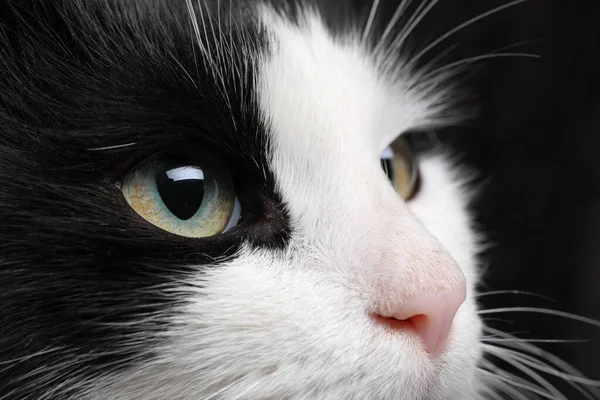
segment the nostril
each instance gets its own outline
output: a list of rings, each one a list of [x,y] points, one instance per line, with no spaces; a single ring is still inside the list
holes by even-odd
[[[394,329],[409,330],[417,331],[417,327],[422,326],[425,321],[428,317],[422,314],[417,315],[404,319],[400,319],[393,317],[388,317],[377,314],[378,315],[374,315],[374,319],[379,323],[387,326]]]
[[[443,351],[450,333],[453,321],[456,314],[466,297],[466,290],[464,286],[447,293],[438,295],[421,295],[402,305],[397,312],[374,313],[374,318],[378,323],[395,329],[414,332],[418,335],[427,352],[434,356],[439,356]]]

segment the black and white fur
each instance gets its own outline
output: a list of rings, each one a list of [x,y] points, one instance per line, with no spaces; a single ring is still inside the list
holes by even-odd
[[[0,364],[0,399],[152,400],[249,399],[342,399],[469,400],[493,398],[490,377],[481,371],[481,325],[475,302],[477,240],[466,209],[468,197],[452,164],[440,155],[421,158],[421,190],[411,202],[402,202],[381,170],[378,156],[400,133],[448,122],[452,114],[449,87],[441,75],[417,68],[402,53],[408,27],[375,12],[377,4],[360,7],[348,1],[313,1],[59,0],[6,0],[0,4]],[[139,161],[165,149],[209,152],[227,165],[234,178],[244,215],[242,225],[213,239],[189,239],[163,232],[138,216],[126,203],[119,186],[125,174]],[[420,291],[438,291],[466,280],[468,297],[455,318],[447,350],[438,359],[427,356],[411,333],[392,333],[374,324],[368,313],[374,307],[389,308]]]

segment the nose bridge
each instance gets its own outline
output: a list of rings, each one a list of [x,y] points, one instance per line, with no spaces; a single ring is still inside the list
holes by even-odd
[[[396,297],[395,303],[420,293],[442,294],[464,284],[464,275],[450,255],[441,244],[412,213],[406,203],[399,197],[381,172],[358,160],[333,182],[324,182],[309,189],[319,191],[305,198],[303,215],[299,220],[305,228],[305,239],[313,236],[309,231],[318,233],[318,241],[325,241],[328,248],[336,250],[331,261],[346,264],[344,268],[354,268],[353,274],[359,274],[366,285],[381,294],[388,293],[384,298]],[[323,198],[319,205],[308,200],[312,198]]]
[[[378,304],[379,307],[396,309],[402,304],[417,296],[428,295],[434,296],[450,292],[465,285],[465,278],[460,268],[441,244],[404,205],[395,210],[383,209],[379,210],[378,222],[368,234],[368,247],[365,252],[366,257],[361,260],[362,267],[368,272],[366,278],[376,295],[374,297],[385,304]]]
[[[373,307],[383,310],[389,309],[396,310],[403,304],[418,296],[428,295],[435,296],[451,292],[465,285],[464,275],[453,259],[440,243],[411,212],[408,206],[394,191],[380,171],[368,171],[363,167],[362,172],[365,179],[355,179],[339,186],[332,186],[322,193],[325,206],[314,208],[302,222],[309,224],[308,230],[319,233],[317,240],[325,243],[327,248],[333,249],[331,262],[343,269],[361,283],[362,290],[368,291]],[[312,235],[303,235],[307,238]]]
[[[361,260],[361,272],[368,294],[367,312],[378,322],[389,328],[412,332],[418,337],[427,353],[434,357],[439,356],[445,349],[456,313],[466,298],[466,284],[464,275],[447,251],[404,206],[390,209],[380,208],[378,222],[368,236],[365,256]]]
[[[317,260],[326,271],[347,284],[357,298],[364,302],[364,311],[378,325],[412,335],[420,340],[424,350],[433,357],[439,357],[447,347],[455,316],[466,297],[466,282],[462,272],[449,254],[438,241],[410,211],[407,205],[386,185],[372,187],[356,185],[351,187],[359,192],[354,201],[344,203],[345,192],[341,190],[327,199],[334,203],[318,210],[303,220],[306,232],[318,232],[317,237],[305,234],[300,235],[309,247],[321,251]]]

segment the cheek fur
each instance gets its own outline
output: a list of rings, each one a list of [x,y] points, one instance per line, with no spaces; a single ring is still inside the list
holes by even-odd
[[[219,393],[224,398],[344,398],[355,399],[368,398],[378,391],[387,399],[419,399],[428,394],[433,399],[453,399],[447,394],[474,393],[476,385],[473,362],[479,351],[468,328],[474,323],[471,308],[462,309],[457,318],[454,335],[440,368],[427,357],[412,335],[390,335],[374,323],[365,312],[365,299],[351,287],[338,284],[342,277],[318,268],[317,255],[307,265],[304,255],[284,254],[274,257],[272,253],[245,249],[238,259],[188,283],[185,291],[189,300],[180,308],[179,316],[171,321],[167,344],[156,349],[158,355],[150,362],[121,374],[91,391],[89,398],[157,399],[168,398],[190,400]],[[460,374],[462,379],[459,384],[455,378]]]

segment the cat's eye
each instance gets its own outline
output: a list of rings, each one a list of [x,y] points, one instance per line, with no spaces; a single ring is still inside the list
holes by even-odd
[[[418,165],[415,157],[408,142],[402,138],[398,138],[380,156],[382,167],[387,175],[397,193],[405,200],[409,200],[414,197],[418,190],[419,173],[418,169]]]
[[[206,158],[192,161],[182,158],[165,157],[146,160],[127,175],[122,184],[122,192],[129,205],[143,218],[152,224],[164,230],[177,235],[193,238],[203,238],[218,235],[232,228],[239,222],[241,207],[235,193],[232,179],[225,169]]]

